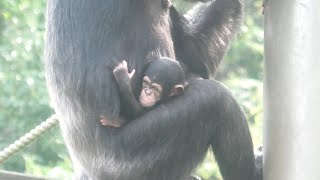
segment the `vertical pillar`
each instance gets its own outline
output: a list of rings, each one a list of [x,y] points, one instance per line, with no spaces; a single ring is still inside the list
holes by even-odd
[[[320,180],[320,0],[268,0],[265,9],[265,68],[264,93],[264,180]]]

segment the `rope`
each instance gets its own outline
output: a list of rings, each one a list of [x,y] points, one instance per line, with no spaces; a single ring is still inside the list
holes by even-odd
[[[41,124],[37,126],[28,133],[23,136],[18,140],[13,143],[6,148],[1,151],[0,152],[0,164],[1,164],[6,160],[12,156],[16,153],[23,149],[33,141],[38,138],[47,131],[54,127],[55,126],[59,123],[57,115],[53,115],[45,121],[41,123]]]

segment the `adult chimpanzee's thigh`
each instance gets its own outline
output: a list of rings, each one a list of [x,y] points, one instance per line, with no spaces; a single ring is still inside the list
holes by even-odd
[[[98,179],[106,179],[133,180],[147,180],[151,179],[160,180],[182,180],[187,178],[193,170],[201,161],[204,157],[209,146],[211,145],[216,156],[222,175],[225,180],[249,180],[253,179],[254,171],[254,158],[251,138],[245,116],[236,102],[228,90],[219,83],[211,80],[199,80],[191,83],[186,90],[184,95],[160,105],[139,118],[119,129],[114,129],[114,133],[109,137],[105,138],[106,144],[105,149],[100,149],[101,154],[93,158],[100,163],[92,164],[98,169],[91,175],[97,175]],[[107,147],[111,145],[116,148],[111,150]]]

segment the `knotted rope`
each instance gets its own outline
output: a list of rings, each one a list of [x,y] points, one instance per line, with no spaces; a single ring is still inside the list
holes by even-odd
[[[41,124],[37,126],[28,133],[23,136],[18,140],[13,143],[6,148],[1,151],[0,152],[0,164],[1,164],[6,160],[12,156],[16,153],[23,149],[28,145],[47,131],[49,130],[58,124],[59,122],[57,115],[53,115],[45,121],[41,123]]]

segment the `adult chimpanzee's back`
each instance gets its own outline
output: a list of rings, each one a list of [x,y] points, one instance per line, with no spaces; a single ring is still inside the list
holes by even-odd
[[[242,0],[218,0],[197,6],[184,18],[172,7],[165,6],[162,0],[49,0],[48,5],[45,59],[47,83],[56,112],[62,117],[61,126],[63,136],[71,156],[76,174],[75,179],[128,180],[185,180],[203,159],[209,146],[212,146],[224,180],[252,180],[255,173],[254,158],[251,138],[245,116],[232,96],[220,83],[210,80],[189,79],[189,84],[183,95],[160,105],[120,128],[103,127],[98,119],[102,113],[112,120],[117,120],[120,115],[119,96],[112,72],[115,65],[124,59],[128,61],[129,68],[137,70],[133,82],[133,89],[136,94],[140,91],[141,72],[147,60],[147,55],[151,53],[180,60],[187,66],[190,77],[201,77],[205,79],[213,76],[242,18]]]

